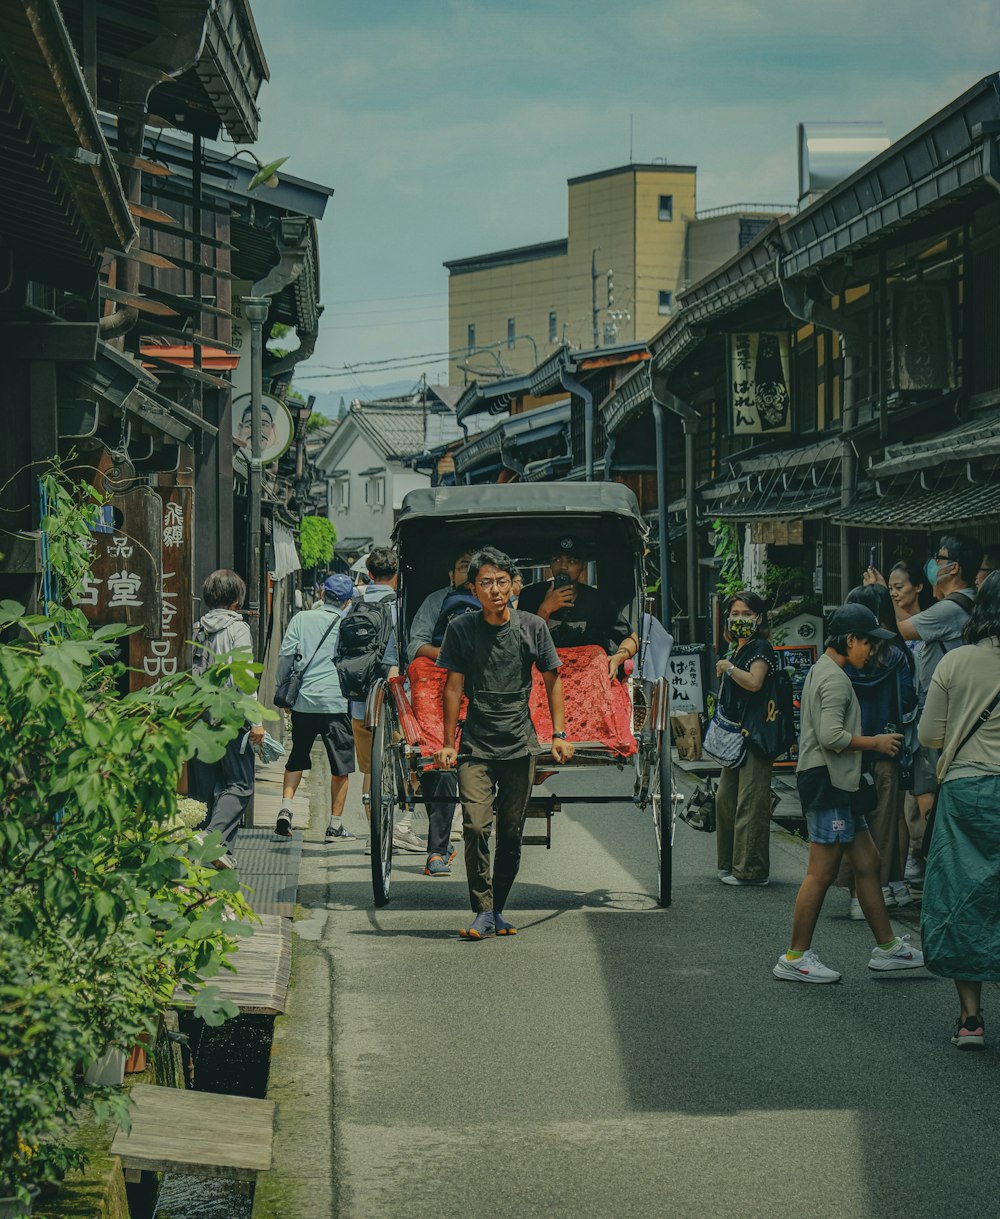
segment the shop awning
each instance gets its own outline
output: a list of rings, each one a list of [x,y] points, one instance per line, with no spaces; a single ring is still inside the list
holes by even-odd
[[[272,520],[272,574],[276,580],[281,580],[297,571],[301,570],[301,563],[291,528],[278,520]]]

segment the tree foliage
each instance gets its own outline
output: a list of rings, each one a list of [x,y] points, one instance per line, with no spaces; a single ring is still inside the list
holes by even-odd
[[[743,588],[743,580],[738,531],[736,525],[718,519],[713,522],[714,542],[714,557],[718,566],[717,594],[723,603]]]
[[[40,615],[7,600],[0,606],[0,775],[0,1195],[11,1185],[25,1198],[28,1183],[57,1178],[80,1158],[64,1136],[80,1104],[92,1105],[99,1120],[111,1115],[127,1124],[127,1102],[120,1091],[86,1088],[80,1071],[113,1045],[127,1051],[142,1032],[152,1032],[178,985],[193,986],[227,966],[235,935],[250,929],[232,917],[251,918],[234,872],[211,866],[224,852],[217,833],[200,839],[177,821],[177,788],[182,766],[192,756],[215,761],[257,705],[250,697],[260,669],[247,652],[198,676],[182,672],[124,697],[117,693],[124,666],[115,659],[119,640],[133,629],[121,626],[89,627],[81,612],[50,601]],[[49,516],[42,524],[66,596],[85,568],[90,526],[100,506],[90,487],[75,492],[51,478]],[[198,996],[196,1014],[215,1024],[236,1012],[208,987]]]
[[[308,570],[327,566],[332,559],[336,540],[336,531],[332,522],[326,517],[308,516],[302,519],[300,527],[300,555],[303,567]]]

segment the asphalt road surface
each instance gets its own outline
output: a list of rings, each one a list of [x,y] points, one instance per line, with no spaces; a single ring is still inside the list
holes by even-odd
[[[1000,1029],[986,1054],[960,1054],[948,1041],[957,1010],[951,985],[925,973],[872,977],[866,967],[872,940],[866,926],[846,919],[846,893],[832,892],[814,944],[822,959],[845,973],[840,986],[810,986],[773,980],[770,968],[787,943],[793,897],[804,869],[804,847],[780,832],[772,835],[772,885],[763,889],[726,888],[716,879],[713,839],[678,825],[673,906],[665,911],[654,904],[655,860],[650,819],[625,803],[569,806],[555,819],[553,849],[528,848],[506,914],[521,928],[518,937],[467,944],[455,936],[469,916],[461,855],[450,878],[425,878],[422,856],[396,854],[392,903],[374,911],[362,838],[344,846],[306,845],[300,901],[315,914],[313,933],[329,963],[330,1110],[298,1115],[301,1157],[330,1154],[334,1212],[343,1219],[670,1216],[864,1217],[989,1216],[998,1213]],[[561,776],[550,785],[560,792],[626,794],[630,774],[605,771]],[[346,823],[361,834],[363,823],[355,790]]]

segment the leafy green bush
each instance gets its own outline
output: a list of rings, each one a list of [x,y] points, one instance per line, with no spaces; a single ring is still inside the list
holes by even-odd
[[[125,1094],[85,1086],[82,1071],[112,1045],[128,1051],[142,1032],[151,1032],[178,985],[193,986],[225,967],[237,934],[250,929],[234,919],[251,917],[234,872],[211,866],[224,853],[218,833],[201,840],[177,822],[177,787],[183,763],[194,755],[216,761],[257,704],[250,698],[259,670],[248,653],[199,675],[179,674],[121,698],[115,686],[123,667],[108,656],[127,627],[90,628],[79,611],[50,604],[45,615],[31,615],[9,600],[0,606],[0,738],[0,1194],[11,1184],[26,1198],[28,1183],[56,1178],[81,1158],[64,1141],[78,1106],[91,1103],[99,1120],[110,1115],[127,1125]],[[60,557],[65,590],[71,590],[89,530],[78,529],[80,505],[64,493],[48,524],[63,523]],[[216,1024],[237,1011],[208,987],[198,997],[196,1014]]]

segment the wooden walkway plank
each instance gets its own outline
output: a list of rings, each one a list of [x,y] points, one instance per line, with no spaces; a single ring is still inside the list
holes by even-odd
[[[236,1003],[242,1013],[272,1015],[285,1012],[291,964],[291,930],[289,921],[277,915],[261,915],[261,924],[254,926],[254,935],[240,937],[238,950],[231,958],[236,967],[236,973],[224,970],[214,977],[204,979],[204,984],[217,987],[219,996]],[[173,995],[176,1006],[194,1007],[195,996],[179,986]]]
[[[125,1171],[175,1171],[198,1175],[250,1180],[271,1168],[275,1102],[255,1099],[138,1084],[131,1092],[134,1101],[132,1130],[128,1135],[119,1129],[112,1142],[111,1153],[120,1157]]]

